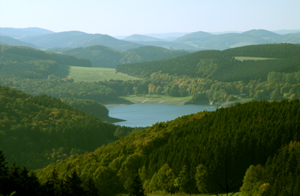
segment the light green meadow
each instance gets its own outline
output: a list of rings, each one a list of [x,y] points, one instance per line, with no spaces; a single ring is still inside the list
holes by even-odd
[[[73,78],[75,82],[85,81],[90,82],[102,81],[107,80],[113,79],[116,80],[139,80],[140,78],[135,77],[127,75],[127,74],[120,73],[116,73],[116,70],[112,68],[108,68],[90,67],[86,67],[70,66],[60,65],[59,68],[54,75],[62,77],[68,77]]]
[[[275,58],[271,58],[261,57],[254,57],[240,56],[236,56],[235,59],[238,60],[242,61],[247,60],[256,60],[254,61],[261,60],[275,60]]]

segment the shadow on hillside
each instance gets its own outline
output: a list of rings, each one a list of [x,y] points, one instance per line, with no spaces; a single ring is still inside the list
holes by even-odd
[[[66,65],[60,65],[59,64],[58,69],[52,74],[58,77],[60,77],[65,78],[69,76],[70,70],[70,66]]]

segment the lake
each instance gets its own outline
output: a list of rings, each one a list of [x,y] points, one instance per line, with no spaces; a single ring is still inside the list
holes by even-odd
[[[216,106],[202,105],[182,105],[160,104],[132,104],[132,105],[108,107],[109,112],[109,116],[116,118],[127,120],[126,121],[115,123],[113,124],[124,126],[135,127],[141,127],[150,126],[158,122],[164,122],[176,119],[176,118],[181,116],[186,115],[193,113],[197,113],[205,110],[208,111],[212,111],[216,110]]]

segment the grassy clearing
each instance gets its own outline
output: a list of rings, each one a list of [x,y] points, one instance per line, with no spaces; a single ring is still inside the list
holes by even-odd
[[[261,57],[254,57],[240,56],[236,56],[235,59],[240,61],[249,60],[256,60],[254,61],[261,60],[275,60],[275,58],[271,58]]]
[[[92,82],[108,80],[112,79],[117,80],[139,80],[140,78],[135,77],[127,75],[127,74],[120,73],[116,73],[116,70],[112,68],[105,68],[91,67],[87,67],[69,66],[61,65],[54,75],[61,77],[68,77],[73,78],[75,82],[85,81],[89,82],[91,81]]]
[[[129,95],[131,96],[121,97],[133,103],[144,103],[151,104],[149,103],[158,104],[168,104],[183,105],[188,101],[192,99],[192,96],[186,97],[173,97],[162,95]]]

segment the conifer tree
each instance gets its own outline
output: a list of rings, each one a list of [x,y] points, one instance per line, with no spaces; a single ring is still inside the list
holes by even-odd
[[[141,179],[140,179],[139,175],[136,175],[134,179],[133,180],[132,184],[130,185],[129,196],[145,196],[144,191],[144,190]]]

